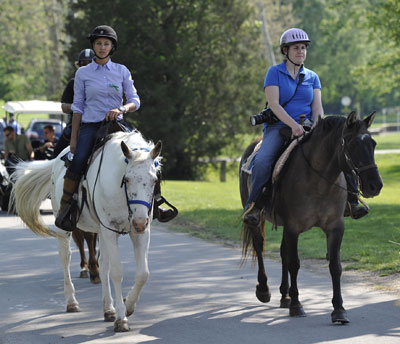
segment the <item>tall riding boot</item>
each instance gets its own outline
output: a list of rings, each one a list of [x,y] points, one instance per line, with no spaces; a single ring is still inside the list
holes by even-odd
[[[369,210],[368,208],[360,204],[359,203],[357,195],[358,193],[357,183],[356,182],[353,175],[345,172],[344,174],[347,182],[347,186],[348,194],[347,202],[344,214],[345,217],[350,216],[354,219],[358,219],[368,214]]]
[[[268,199],[267,191],[267,187],[263,187],[261,192],[256,201],[257,202],[252,202],[245,210],[244,219],[243,217],[243,222],[249,225],[257,226],[260,224],[261,218],[261,211],[265,206]]]
[[[163,222],[167,222],[171,220],[177,216],[178,212],[177,208],[172,205],[162,196],[161,195],[161,183],[160,179],[158,179],[155,186],[154,191],[154,200],[153,219],[158,219],[158,221]],[[173,209],[164,209],[159,206],[164,203],[165,203]]]
[[[77,190],[81,177],[80,175],[77,175],[67,170],[64,178],[64,182],[63,193],[60,204],[60,208],[55,221],[55,225],[60,228],[66,231],[74,231],[76,224],[76,220],[71,218],[71,211],[74,204],[73,195]]]

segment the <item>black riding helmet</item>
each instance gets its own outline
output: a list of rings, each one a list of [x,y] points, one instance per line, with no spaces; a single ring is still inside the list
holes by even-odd
[[[79,54],[77,64],[78,66],[82,66],[82,62],[86,61],[90,61],[94,58],[95,54],[93,50],[91,49],[83,49]]]
[[[90,41],[93,49],[93,44],[96,39],[102,37],[107,38],[111,40],[113,44],[113,46],[109,54],[110,57],[116,50],[118,41],[117,35],[115,31],[112,27],[105,25],[100,25],[95,28],[87,37]]]

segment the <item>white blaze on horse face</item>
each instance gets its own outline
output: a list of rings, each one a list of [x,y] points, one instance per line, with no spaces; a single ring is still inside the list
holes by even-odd
[[[367,139],[371,138],[370,134],[364,133],[366,134],[362,134],[360,137],[360,138],[363,142],[366,138]]]
[[[141,204],[131,204],[129,205],[132,212],[132,226],[136,232],[144,232],[152,220],[150,219],[151,209],[146,204],[151,206],[153,201],[154,188],[156,180],[157,180],[156,169],[154,165],[154,160],[148,157],[147,159],[142,159],[130,161],[127,167],[125,176],[128,200],[133,201],[141,201]]]

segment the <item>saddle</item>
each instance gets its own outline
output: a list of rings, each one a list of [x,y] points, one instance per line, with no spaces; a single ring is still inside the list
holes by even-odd
[[[284,143],[278,157],[274,163],[273,168],[272,179],[272,183],[274,183],[279,174],[288,158],[293,150],[296,146],[305,136],[297,137],[299,138],[292,137],[292,132],[289,126],[285,126],[279,130],[280,136],[284,139]],[[255,147],[253,151],[242,166],[241,171],[250,175],[252,174],[252,162],[260,147],[262,143],[262,139]],[[308,123],[304,123],[303,126],[307,134],[312,128]]]

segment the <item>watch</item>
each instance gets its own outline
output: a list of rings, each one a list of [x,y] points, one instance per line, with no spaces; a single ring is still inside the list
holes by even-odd
[[[126,107],[122,105],[122,107],[121,105],[118,109],[122,112],[120,113],[125,114],[127,113],[127,111]]]

